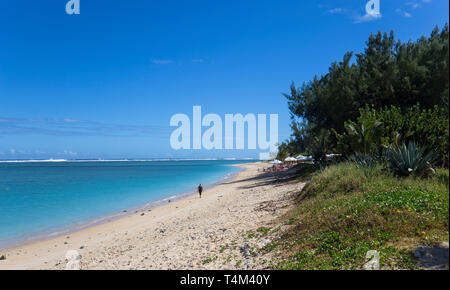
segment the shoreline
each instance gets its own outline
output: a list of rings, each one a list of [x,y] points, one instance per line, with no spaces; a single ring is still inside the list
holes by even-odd
[[[108,215],[82,221],[64,226],[58,229],[43,231],[34,235],[32,233],[28,235],[23,235],[26,237],[5,244],[5,246],[0,246],[0,253],[11,251],[18,248],[24,247],[31,244],[41,242],[76,233],[81,231],[87,229],[118,220],[134,214],[141,213],[157,207],[163,206],[169,203],[184,199],[197,194],[195,191],[183,191],[174,195],[130,208],[125,208],[118,212],[112,213]],[[229,165],[231,167],[238,167],[238,171],[228,172],[225,176],[210,182],[203,186],[207,190],[224,183],[228,181],[232,181],[241,171],[246,170],[241,165],[246,163],[237,164]]]
[[[65,255],[68,250],[77,250],[82,257],[80,263],[81,269],[254,269],[268,268],[264,261],[256,260],[249,265],[244,265],[240,247],[246,240],[247,233],[260,227],[276,227],[276,221],[287,210],[290,203],[289,198],[292,192],[301,188],[302,184],[297,183],[278,185],[276,174],[264,173],[260,169],[269,165],[261,162],[235,165],[244,169],[236,174],[233,178],[206,190],[200,199],[196,194],[144,211],[137,212],[121,218],[66,235],[31,243],[1,252],[7,258],[0,261],[0,269],[64,269],[66,264]],[[265,237],[250,246],[260,248],[270,242]]]

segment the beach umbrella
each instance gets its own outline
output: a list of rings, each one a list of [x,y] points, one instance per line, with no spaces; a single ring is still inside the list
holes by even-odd
[[[295,158],[299,161],[306,161],[314,159],[311,157],[313,156],[306,156],[300,155]]]
[[[293,162],[297,161],[297,159],[293,157],[290,157],[290,156],[284,159],[286,160],[283,161],[288,162]]]
[[[279,160],[276,159],[269,162],[271,164],[279,164],[283,163]]]

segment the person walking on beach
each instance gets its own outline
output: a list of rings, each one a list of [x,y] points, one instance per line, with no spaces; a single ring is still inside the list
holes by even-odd
[[[203,189],[202,184],[199,184],[198,188],[198,192],[200,197],[200,199],[203,191]]]

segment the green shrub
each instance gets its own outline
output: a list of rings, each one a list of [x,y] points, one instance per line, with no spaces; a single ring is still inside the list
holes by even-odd
[[[383,123],[377,117],[377,112],[373,109],[366,108],[364,109],[360,109],[360,115],[355,122],[353,121],[348,121],[344,123],[344,125],[346,132],[342,134],[335,133],[337,140],[338,151],[347,154],[355,152],[370,153],[374,153],[381,147],[383,138]]]
[[[342,134],[335,133],[337,140],[337,151],[348,156],[356,152],[372,154],[379,154],[383,152],[383,148],[391,146],[398,147],[403,143],[407,144],[411,142],[417,143],[435,153],[435,162],[442,166],[448,166],[449,154],[449,120],[444,108],[441,109],[436,106],[432,109],[421,109],[419,105],[416,105],[404,111],[399,108],[394,106],[384,108],[377,111],[366,106],[365,108],[360,110],[360,115],[355,122],[351,121],[345,122],[345,126],[346,132]]]
[[[358,168],[373,168],[377,166],[377,158],[370,154],[364,153],[354,153],[356,154],[352,154],[349,158],[349,161],[355,163]]]
[[[378,116],[379,120],[383,122],[384,132],[384,137],[383,144],[388,145],[392,144],[397,147],[402,143],[407,144],[411,142],[417,143],[435,153],[436,161],[443,166],[448,165],[449,153],[449,118],[444,108],[439,108],[436,106],[432,109],[422,109],[419,105],[415,105],[402,113],[400,109],[393,106],[379,111]]]
[[[349,157],[349,161],[355,163],[356,167],[363,170],[366,177],[370,176],[370,175],[375,173],[374,170],[377,167],[378,163],[378,158],[377,156],[365,153],[355,153]]]

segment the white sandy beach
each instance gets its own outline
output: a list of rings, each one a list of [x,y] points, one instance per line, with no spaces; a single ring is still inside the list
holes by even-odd
[[[64,269],[66,265],[65,255],[68,250],[77,250],[82,256],[80,264],[81,269],[262,269],[267,267],[271,257],[257,255],[258,250],[271,241],[267,238],[248,238],[248,231],[254,231],[259,227],[274,227],[277,220],[287,208],[292,192],[300,190],[303,184],[294,182],[278,185],[274,173],[262,173],[257,170],[269,165],[262,163],[238,165],[246,169],[238,174],[234,179],[205,191],[201,200],[196,194],[146,211],[141,211],[119,219],[56,238],[31,243],[7,250],[0,253],[7,256],[5,260],[0,260],[0,269]],[[247,241],[255,254],[246,259],[239,248]]]

